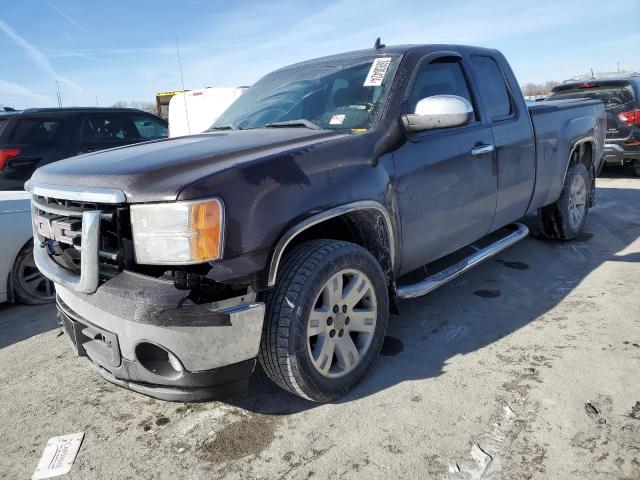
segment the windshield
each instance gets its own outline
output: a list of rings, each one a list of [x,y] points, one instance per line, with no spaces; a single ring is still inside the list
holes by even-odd
[[[630,86],[596,85],[589,84],[586,86],[579,86],[567,89],[564,89],[553,92],[547,99],[552,100],[578,98],[587,98],[601,100],[607,109],[612,108],[629,103],[634,101],[633,91]]]
[[[390,56],[376,57],[372,54],[364,57],[322,60],[279,70],[265,76],[250,88],[222,114],[209,130],[224,129],[244,129],[270,127],[293,127],[335,129],[369,129],[377,120],[389,90],[400,56]]]

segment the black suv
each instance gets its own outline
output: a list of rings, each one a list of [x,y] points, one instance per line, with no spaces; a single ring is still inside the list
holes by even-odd
[[[30,109],[17,112],[0,112],[0,190],[21,190],[36,168],[55,161],[80,154],[167,137],[167,123],[160,118],[137,109],[117,108],[49,108],[45,109]]]
[[[636,175],[640,176],[640,73],[623,78],[601,80],[569,81],[554,88],[548,99],[560,99],[582,97],[601,100],[605,106],[608,127],[606,135],[605,154],[606,164],[631,165],[635,168]]]

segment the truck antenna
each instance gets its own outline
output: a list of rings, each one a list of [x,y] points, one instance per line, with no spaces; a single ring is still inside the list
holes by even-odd
[[[378,37],[375,42],[374,46],[374,50],[376,50],[386,47],[384,46],[386,45],[381,43],[381,39],[382,38]]]
[[[184,81],[181,62],[179,45],[178,41],[178,37],[176,35],[176,47],[180,73],[181,81],[182,92],[184,103],[186,120],[188,132],[190,136],[190,126],[186,99]]]

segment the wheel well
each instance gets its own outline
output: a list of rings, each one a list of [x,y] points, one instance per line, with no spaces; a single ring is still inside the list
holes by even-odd
[[[576,163],[583,163],[589,172],[594,165],[593,152],[594,150],[591,141],[587,140],[583,140],[576,144],[573,148],[570,156],[570,160],[571,164]]]
[[[590,192],[588,206],[592,208],[595,204],[595,177],[596,177],[594,157],[593,152],[595,151],[591,140],[582,140],[575,144],[571,152],[570,159],[567,169],[574,164],[581,163],[585,166],[590,177]]]
[[[357,244],[369,251],[380,264],[386,277],[389,293],[390,304],[393,312],[397,310],[397,303],[396,299],[391,238],[389,234],[386,220],[382,213],[374,209],[363,209],[348,212],[341,215],[324,220],[307,228],[292,238],[285,248],[283,255],[287,253],[292,248],[309,240],[324,239],[342,240]]]

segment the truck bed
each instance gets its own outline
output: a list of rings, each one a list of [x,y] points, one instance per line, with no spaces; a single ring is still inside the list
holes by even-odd
[[[597,172],[603,159],[603,145],[598,145],[598,130],[605,128],[606,118],[602,102],[594,100],[574,99],[544,101],[528,106],[535,134],[536,148],[536,178],[534,194],[528,212],[530,213],[557,200],[560,194],[563,182],[557,181],[564,178],[567,165],[566,161],[575,142],[580,139],[591,138],[599,150],[594,157],[596,161],[595,167]]]

